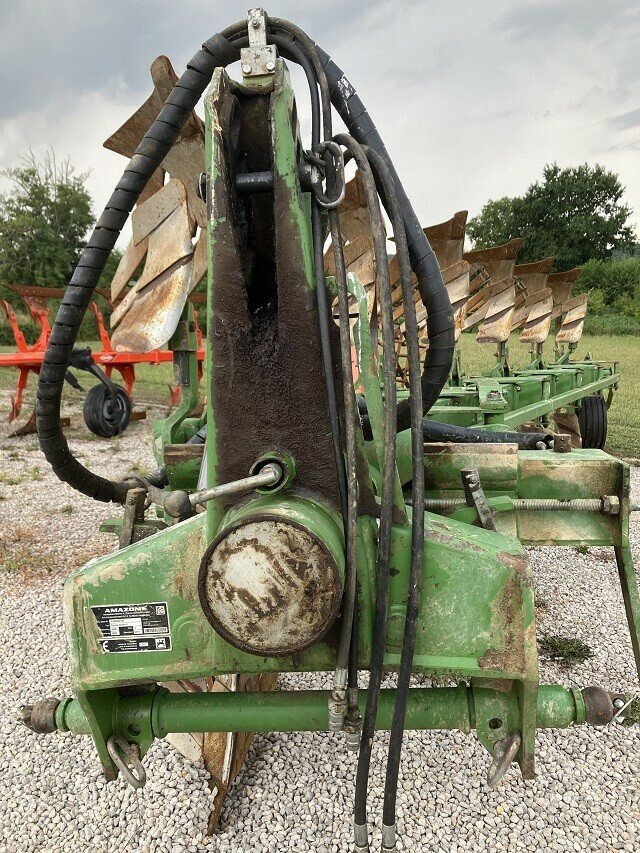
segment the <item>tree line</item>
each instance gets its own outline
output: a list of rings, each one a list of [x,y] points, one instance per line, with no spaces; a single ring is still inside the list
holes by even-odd
[[[632,211],[624,201],[624,189],[618,176],[600,165],[584,165],[561,169],[556,163],[544,167],[542,179],[531,184],[522,196],[506,197],[488,201],[477,216],[468,221],[467,233],[476,249],[501,244],[517,236],[524,241],[517,261],[523,264],[554,255],[556,272],[582,266],[582,272],[573,288],[575,293],[587,292],[589,296],[589,311],[586,329],[593,332],[640,333],[640,246],[630,220]]]

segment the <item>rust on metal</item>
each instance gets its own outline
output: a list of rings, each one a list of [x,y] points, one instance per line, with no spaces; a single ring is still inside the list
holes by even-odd
[[[132,239],[128,244],[121,258],[111,283],[111,300],[114,302],[118,299],[135,274],[146,255],[148,243],[147,239],[142,239],[136,244]]]
[[[523,264],[515,265],[513,274],[517,281],[521,283],[527,295],[531,295],[541,290],[545,287],[555,260],[551,255],[539,261]]]
[[[463,256],[465,233],[468,211],[458,211],[447,221],[423,228],[423,230],[442,270],[462,260]]]
[[[551,290],[553,294],[554,306],[562,306],[570,297],[573,284],[581,272],[581,268],[574,268],[570,270],[549,275],[547,285]]]
[[[556,344],[575,344],[579,341],[583,331],[585,317],[587,312],[588,298],[588,294],[581,294],[564,303],[562,310],[563,315],[560,327],[555,338]]]
[[[321,540],[304,527],[286,518],[272,515],[248,517],[239,525],[220,534],[207,550],[201,562],[199,581],[200,600],[207,618],[217,632],[235,647],[252,653],[267,656],[287,655],[308,647],[319,640],[333,624],[339,608],[342,594],[342,580],[334,558]]]
[[[193,284],[193,250],[192,239],[195,223],[188,209],[186,187],[175,178],[136,210],[134,216],[134,241],[137,222],[139,239],[149,241],[145,265],[141,276],[112,314],[111,324],[118,327],[113,336],[115,352],[127,350],[146,352],[165,344],[174,332]]]
[[[472,279],[471,288],[472,294],[486,286],[489,278],[494,283],[498,282],[513,275],[517,256],[523,241],[519,238],[514,238],[503,245],[475,250],[464,253],[463,258],[471,264],[472,272],[482,272]],[[468,308],[469,312],[475,309],[475,304],[472,297]]]
[[[442,270],[443,280],[448,293],[454,316],[455,337],[457,341],[462,330],[466,314],[467,302],[469,294],[469,263],[461,260]],[[400,275],[396,256],[390,261],[390,272],[391,282],[394,287],[392,292],[393,314],[395,324],[396,356],[398,377],[406,384],[408,380],[408,349],[406,339],[406,327],[404,321],[404,306],[402,300],[402,288],[397,283]],[[428,315],[420,296],[415,275],[412,279],[414,287],[414,298],[418,328],[418,336],[421,360],[423,360],[429,346],[427,322]]]
[[[486,305],[482,322],[479,327],[476,340],[481,343],[501,343],[507,341],[510,333],[515,307],[515,283],[513,278],[508,278],[490,287],[486,300]]]
[[[528,559],[525,554],[519,555],[503,553],[496,555],[496,559],[512,570],[498,595],[491,605],[494,617],[492,622],[501,628],[499,635],[493,638],[494,648],[490,648],[477,662],[482,669],[514,673],[523,673],[527,667],[526,648],[535,648],[536,625],[534,620],[525,626],[523,612],[523,589],[531,588],[531,574]]]
[[[553,298],[551,290],[547,287],[529,296],[525,301],[523,309],[526,313],[526,318],[523,325],[523,329],[519,337],[520,343],[537,344],[542,344],[548,336],[551,328],[553,305]]]
[[[179,207],[187,207],[187,193],[186,188],[182,181],[174,178],[166,184],[157,192],[134,210],[131,218],[133,239],[134,244],[138,244],[142,240],[149,237],[158,230],[160,225]]]
[[[339,207],[340,221],[340,228],[345,241],[350,242],[362,236],[371,234],[370,221],[362,179],[357,171],[355,177],[346,183],[345,196]]]
[[[180,179],[187,189],[190,210],[200,227],[204,228],[206,221],[206,211],[204,202],[197,196],[197,184],[199,175],[204,169],[204,125],[200,118],[192,110],[177,140],[167,154],[162,164],[162,168],[156,172],[148,185],[141,202],[150,197],[161,188],[164,182],[164,171],[168,172],[171,177]],[[140,141],[160,112],[165,101],[178,79],[169,59],[165,56],[159,56],[153,62],[150,69],[154,88],[153,92],[137,111],[110,137],[105,141],[104,146],[129,158],[133,155]]]

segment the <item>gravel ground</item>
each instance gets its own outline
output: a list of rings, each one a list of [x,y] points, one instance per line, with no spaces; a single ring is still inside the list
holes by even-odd
[[[204,836],[211,799],[205,771],[190,764],[163,741],[155,743],[145,760],[149,782],[143,791],[135,792],[120,781],[104,784],[90,739],[64,735],[37,737],[14,721],[17,706],[26,701],[69,692],[60,603],[64,573],[114,546],[112,537],[96,535],[98,523],[114,510],[87,500],[57,482],[38,451],[35,436],[7,440],[5,423],[0,429],[0,508],[4,509],[0,537],[0,637],[2,651],[0,711],[0,852],[50,851],[152,853],[163,851],[315,851],[325,853],[350,850],[355,757],[345,751],[338,738],[312,733],[256,736],[247,763],[225,804],[219,831],[212,839]],[[484,781],[489,758],[473,737],[454,733],[409,732],[406,736],[399,792],[400,851],[530,851],[544,847],[552,851],[637,851],[640,828],[640,728],[616,726],[601,732],[586,727],[538,734],[537,780],[525,784],[512,769],[496,792],[487,791]],[[616,572],[609,550],[597,549],[581,555],[570,549],[532,551],[537,595],[546,603],[539,611],[539,632],[579,637],[595,649],[594,657],[570,669],[542,660],[542,681],[580,686],[596,683],[615,690],[636,691],[637,685]],[[73,415],[72,444],[89,466],[113,477],[151,464],[148,424],[132,424],[123,437],[110,442],[90,438],[77,412]],[[387,737],[382,733],[376,740],[369,813],[379,826]],[[288,676],[281,681],[284,687],[325,687],[323,676]],[[0,421],[7,416],[7,394],[0,398]],[[635,492],[640,489],[640,472],[634,471]],[[637,523],[634,544],[640,545]],[[380,849],[376,833],[373,850]]]

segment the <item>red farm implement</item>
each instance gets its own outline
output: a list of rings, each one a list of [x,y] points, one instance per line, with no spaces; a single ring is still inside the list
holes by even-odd
[[[172,349],[157,349],[140,353],[116,351],[106,328],[102,312],[93,300],[89,305],[96,320],[101,346],[99,352],[93,352],[87,347],[74,349],[71,361],[72,368],[90,373],[99,379],[99,383],[89,389],[84,400],[83,415],[88,428],[97,435],[108,437],[121,433],[132,419],[143,419],[146,415],[145,410],[132,411],[133,392],[136,376],[135,367],[141,364],[159,364],[173,361]],[[32,319],[39,329],[38,339],[32,345],[27,342],[13,307],[5,300],[0,300],[12,331],[16,347],[16,351],[0,354],[0,368],[16,368],[19,372],[16,392],[11,398],[10,422],[15,420],[20,414],[30,372],[39,374],[51,331],[49,301],[63,298],[64,290],[55,288],[6,285],[2,285],[20,296],[26,305]],[[26,423],[14,431],[11,435],[23,435],[36,431],[34,410]],[[197,327],[198,359],[200,367],[204,356],[201,332]],[[171,405],[176,403],[180,396],[179,385],[170,385]],[[82,390],[76,377],[69,369],[65,378],[72,387]],[[124,387],[113,382],[111,378],[114,370],[120,373]],[[100,293],[107,299],[108,293]]]

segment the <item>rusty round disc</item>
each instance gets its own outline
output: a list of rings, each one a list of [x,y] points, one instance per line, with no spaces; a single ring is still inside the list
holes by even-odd
[[[342,596],[342,580],[334,558],[324,543],[307,528],[288,519],[271,514],[244,518],[241,523],[222,532],[207,549],[201,563],[199,579],[199,596],[205,615],[216,631],[233,646],[260,656],[274,656],[290,654],[310,646],[324,635],[336,618]]]

